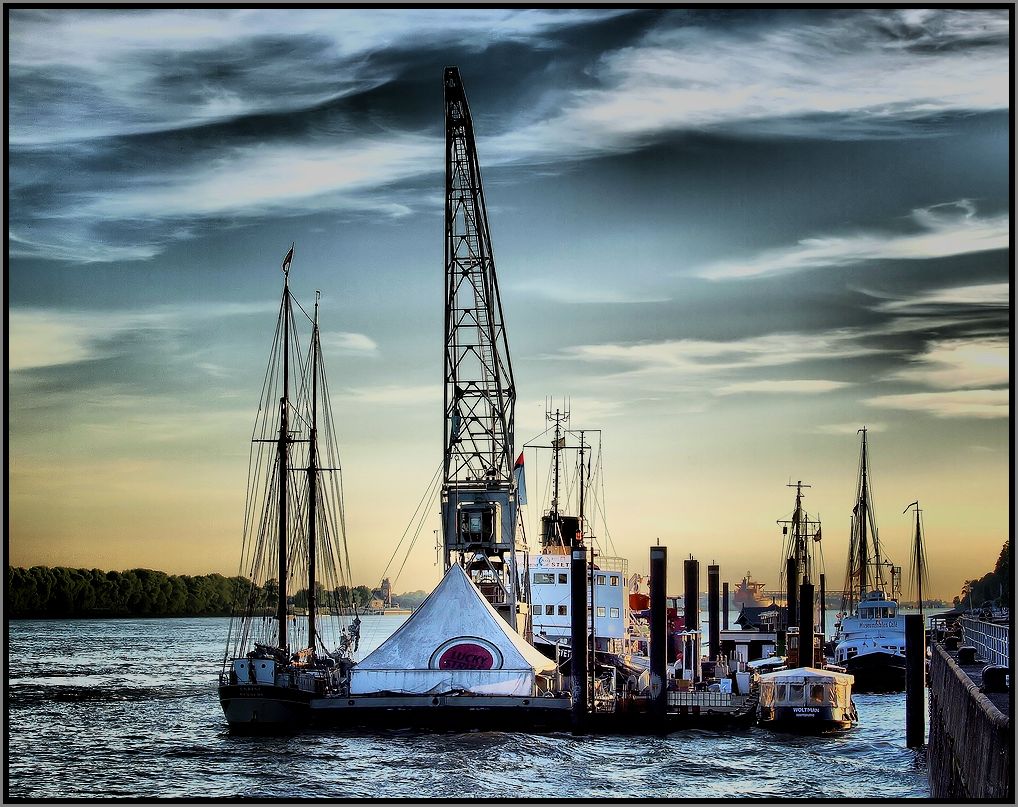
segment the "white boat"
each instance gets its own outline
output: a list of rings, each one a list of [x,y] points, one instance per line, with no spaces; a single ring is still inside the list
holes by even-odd
[[[776,730],[813,734],[849,729],[859,721],[852,695],[853,675],[810,667],[801,667],[761,674],[759,680],[759,691],[758,721],[761,726]]]
[[[857,495],[852,517],[852,530],[844,598],[836,626],[834,661],[855,676],[858,691],[896,691],[904,688],[905,672],[905,653],[904,618],[898,615],[898,591],[900,584],[901,570],[883,557],[874,513],[866,428],[860,430],[862,437]],[[885,567],[890,570],[890,589],[884,579]]]

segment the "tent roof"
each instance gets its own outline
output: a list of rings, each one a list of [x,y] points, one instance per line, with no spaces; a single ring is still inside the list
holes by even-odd
[[[815,681],[819,679],[831,680],[837,683],[851,683],[855,680],[853,675],[810,667],[801,667],[793,669],[781,670],[760,675],[761,681],[774,681],[783,680],[795,682],[806,681]]]
[[[356,665],[355,670],[411,670],[430,669],[436,651],[461,639],[466,642],[479,639],[496,647],[502,656],[501,669],[521,669],[544,670],[555,668],[554,661],[546,657],[512,629],[484,597],[459,565],[454,564],[427,598],[392,635]]]

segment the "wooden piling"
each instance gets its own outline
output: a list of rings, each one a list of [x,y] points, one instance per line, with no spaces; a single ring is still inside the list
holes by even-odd
[[[925,743],[925,650],[926,646],[924,618],[921,614],[905,615],[906,675],[906,745],[910,748],[922,747]]]
[[[798,587],[798,565],[795,557],[788,557],[786,563],[786,628],[793,627],[798,624],[797,599],[799,594]]]
[[[720,612],[719,593],[720,573],[719,566],[711,563],[708,567],[708,608],[709,634],[708,638],[709,646],[709,659],[714,660],[718,658],[720,647]]]
[[[727,581],[722,584],[722,630],[729,630],[729,584]]]
[[[587,723],[588,703],[587,647],[588,627],[588,607],[587,560],[586,548],[574,547],[572,551],[570,570],[570,621],[572,700],[572,722],[574,731],[582,731]]]
[[[650,676],[651,712],[662,719],[667,707],[666,644],[668,640],[666,591],[667,579],[667,547],[653,545],[650,549]]]
[[[799,619],[799,667],[813,667],[815,662],[813,651],[814,647],[814,586],[808,582],[802,582],[799,587],[798,597],[799,601],[798,613]]]

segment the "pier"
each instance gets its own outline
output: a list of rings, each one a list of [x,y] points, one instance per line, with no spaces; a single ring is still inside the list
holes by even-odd
[[[930,664],[928,774],[931,797],[935,799],[1013,801],[1014,737],[1010,719],[1011,694],[1002,674],[996,675],[1002,668],[1010,671],[1010,626],[987,622],[970,617],[962,617],[956,622],[961,634],[949,634],[933,644]]]

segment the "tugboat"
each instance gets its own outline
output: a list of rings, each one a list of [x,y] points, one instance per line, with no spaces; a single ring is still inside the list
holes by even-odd
[[[856,677],[856,686],[859,691],[901,691],[905,684],[905,633],[904,618],[898,615],[898,590],[900,586],[901,569],[887,561],[882,554],[873,506],[868,453],[867,431],[864,427],[861,432],[861,449],[857,495],[852,514],[852,525],[847,574],[839,620],[836,624],[834,662]],[[885,568],[890,570],[890,589],[886,586],[883,574]]]

